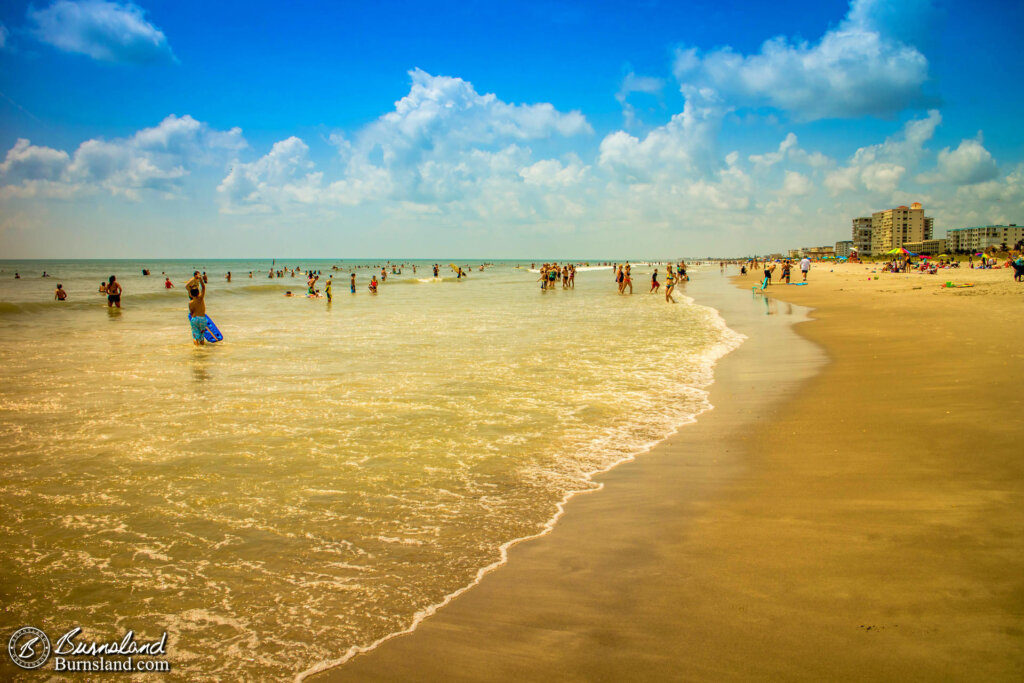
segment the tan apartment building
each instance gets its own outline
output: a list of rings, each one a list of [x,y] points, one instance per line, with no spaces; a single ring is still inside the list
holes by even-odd
[[[860,256],[871,256],[872,217],[859,217],[852,220],[852,236],[853,246],[857,251]]]
[[[924,254],[931,256],[935,256],[946,253],[947,243],[947,239],[933,239],[914,242],[907,242],[903,244],[903,248],[913,253]]]
[[[834,248],[830,246],[816,246],[812,247],[805,247],[798,249],[792,249],[788,251],[788,258],[793,259],[798,259],[805,256],[812,259],[818,259],[828,257],[834,257],[836,253]]]
[[[1011,250],[1016,243],[1024,238],[1024,227],[1019,227],[1015,224],[1003,225],[969,227],[949,230],[946,238],[948,248],[957,251],[969,251],[973,252],[982,251],[990,247],[1000,247],[1004,242]]]
[[[902,206],[887,210],[873,213],[871,221],[871,254],[880,255],[894,248],[902,247],[906,242],[918,242],[932,239],[933,219],[925,216],[923,208],[919,202],[915,202],[910,207]]]
[[[836,257],[849,257],[854,246],[854,242],[850,240],[845,240],[836,242],[834,252]]]

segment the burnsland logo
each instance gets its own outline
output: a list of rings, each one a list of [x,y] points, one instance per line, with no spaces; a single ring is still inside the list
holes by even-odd
[[[128,631],[120,641],[102,642],[77,639],[83,630],[79,627],[73,628],[60,637],[52,646],[46,634],[38,628],[24,627],[14,633],[9,642],[8,649],[11,659],[17,666],[28,670],[41,668],[53,653],[54,671],[123,672],[170,671],[170,663],[163,659],[153,659],[167,656],[167,632],[158,639],[150,642],[136,642],[134,631]]]
[[[48,660],[51,650],[50,642],[43,630],[33,627],[24,627],[15,632],[10,639],[8,649],[12,661],[18,666],[27,670],[32,670],[41,667]]]

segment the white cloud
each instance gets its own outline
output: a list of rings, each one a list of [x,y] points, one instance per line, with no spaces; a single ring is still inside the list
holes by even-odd
[[[433,76],[419,69],[410,72],[412,85],[409,93],[395,104],[395,110],[383,116],[360,136],[362,146],[383,145],[385,156],[410,150],[421,151],[431,142],[440,142],[451,147],[492,144],[504,140],[525,140],[545,138],[554,135],[569,136],[594,132],[580,112],[559,113],[551,104],[517,105],[501,101],[493,94],[479,95],[470,83],[460,78]]]
[[[143,9],[130,2],[124,4],[102,0],[83,0],[79,2],[68,0],[58,0],[46,8],[38,10],[30,6],[28,12],[29,21],[34,24],[33,33],[38,39],[63,51],[84,54],[101,61],[132,63],[148,63],[174,60],[174,56],[162,31],[146,20]]]
[[[642,140],[621,130],[611,134],[602,139],[599,150],[599,164],[625,182],[651,182],[660,176],[703,177],[713,173],[718,163],[715,157],[716,140],[722,117],[723,111],[712,106],[699,106],[687,100],[683,112],[673,116],[669,122],[652,130]]]
[[[979,139],[964,139],[954,151],[947,147],[939,152],[937,170],[932,173],[921,174],[918,178],[919,182],[928,183],[948,183],[956,185],[970,185],[993,180],[998,174],[998,168],[991,154],[983,145],[979,135]]]
[[[220,186],[224,212],[279,210],[288,204],[354,205],[385,199],[414,205],[468,203],[483,192],[510,182],[522,186],[528,177],[540,183],[543,169],[519,173],[532,164],[530,149],[521,145],[534,141],[590,134],[594,131],[580,112],[561,113],[548,103],[516,105],[502,101],[493,94],[478,94],[472,84],[460,78],[431,75],[417,68],[409,73],[412,81],[409,93],[395,103],[395,108],[350,137],[335,133],[329,137],[346,166],[341,177],[329,182],[305,166],[300,177],[275,178],[268,170],[284,152],[308,164],[305,144],[295,138],[289,144],[250,164],[237,164]],[[575,164],[562,169],[549,180],[565,181],[582,172]]]
[[[155,127],[140,130],[131,137],[111,140],[91,139],[82,143],[72,155],[62,150],[31,145],[28,140],[20,139],[8,152],[0,170],[4,196],[13,197],[45,196],[65,198],[103,188],[114,195],[122,195],[130,199],[139,199],[141,190],[155,190],[168,197],[179,195],[183,181],[195,166],[216,163],[245,146],[240,128],[217,131],[187,115],[182,117],[170,115]]]
[[[816,168],[820,168],[832,164],[832,160],[819,152],[809,153],[799,147],[797,136],[790,132],[779,145],[776,151],[763,154],[753,154],[747,158],[759,169],[767,169],[785,160],[789,160]]]
[[[30,141],[26,139],[18,139],[15,144],[7,153],[5,160],[0,166],[0,179],[6,184],[18,184],[28,180],[41,180],[52,181],[59,180],[68,166],[70,161],[68,154],[63,151],[50,148],[31,145]]]
[[[314,200],[321,181],[321,175],[312,171],[314,165],[308,158],[309,147],[300,139],[293,136],[274,144],[270,152],[252,163],[240,163],[236,162],[219,186],[218,191],[227,201],[226,207],[232,213],[264,213],[272,211],[276,206],[290,202],[307,203]]]
[[[811,180],[806,176],[798,172],[792,171],[786,171],[784,183],[781,192],[784,195],[792,197],[805,196],[812,194],[814,186]]]
[[[916,168],[926,153],[924,145],[933,135],[942,118],[938,111],[932,109],[925,118],[908,121],[899,135],[889,137],[882,143],[859,148],[844,167],[828,172],[823,183],[835,197],[838,193],[855,191],[863,188],[875,193],[890,194],[895,191],[908,170]]]
[[[883,194],[892,194],[897,188],[906,171],[905,167],[897,164],[887,163],[873,163],[862,169],[860,179],[868,191]]]
[[[635,108],[628,100],[630,94],[637,92],[652,95],[659,95],[665,83],[661,79],[653,77],[637,76],[634,72],[630,72],[624,78],[619,90],[615,96],[622,108],[626,127],[632,127],[636,122],[636,115]]]
[[[568,163],[563,165],[560,161],[552,159],[542,160],[519,170],[519,174],[527,185],[534,185],[544,187],[568,187],[584,181],[587,169],[577,157],[573,157]]]
[[[678,49],[673,70],[685,96],[694,97],[703,89],[714,91],[732,106],[768,106],[789,112],[800,121],[826,118],[854,118],[867,115],[888,116],[927,102],[922,89],[928,77],[928,60],[915,48],[880,30],[873,10],[875,3],[855,0],[846,19],[836,28],[825,33],[817,43],[793,42],[781,36],[766,41],[758,54],[743,56],[726,47],[702,55],[696,48]]]

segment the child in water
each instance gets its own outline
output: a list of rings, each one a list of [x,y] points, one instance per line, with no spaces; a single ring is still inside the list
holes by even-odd
[[[62,288],[62,284],[58,284],[55,291],[55,300],[61,301],[65,301],[67,298],[67,292]]]
[[[199,287],[195,287],[196,281],[190,281],[190,285],[189,294],[191,298],[189,305],[190,323],[195,346],[205,345],[204,335],[207,330],[207,323],[205,303],[205,297],[206,283],[199,277],[198,281]]]
[[[369,286],[370,293],[377,294],[378,282],[375,274],[371,279]]]

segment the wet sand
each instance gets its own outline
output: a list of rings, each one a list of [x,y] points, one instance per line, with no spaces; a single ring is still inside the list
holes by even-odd
[[[1004,271],[956,273],[954,279],[979,281],[974,289],[939,290],[943,276],[879,276],[851,267],[832,273],[816,268],[807,287],[772,287],[767,297],[750,291],[754,275],[728,286],[718,273],[703,273],[687,286],[698,301],[719,308],[729,325],[751,338],[719,364],[710,399],[716,408],[650,452],[602,477],[604,491],[575,498],[551,535],[512,548],[509,562],[408,635],[397,637],[316,680],[672,680],[803,679],[1019,680],[1024,673],[1024,473],[1021,380],[1024,375],[1024,283],[1015,289]],[[815,320],[792,327],[803,311],[788,301],[814,307]]]

